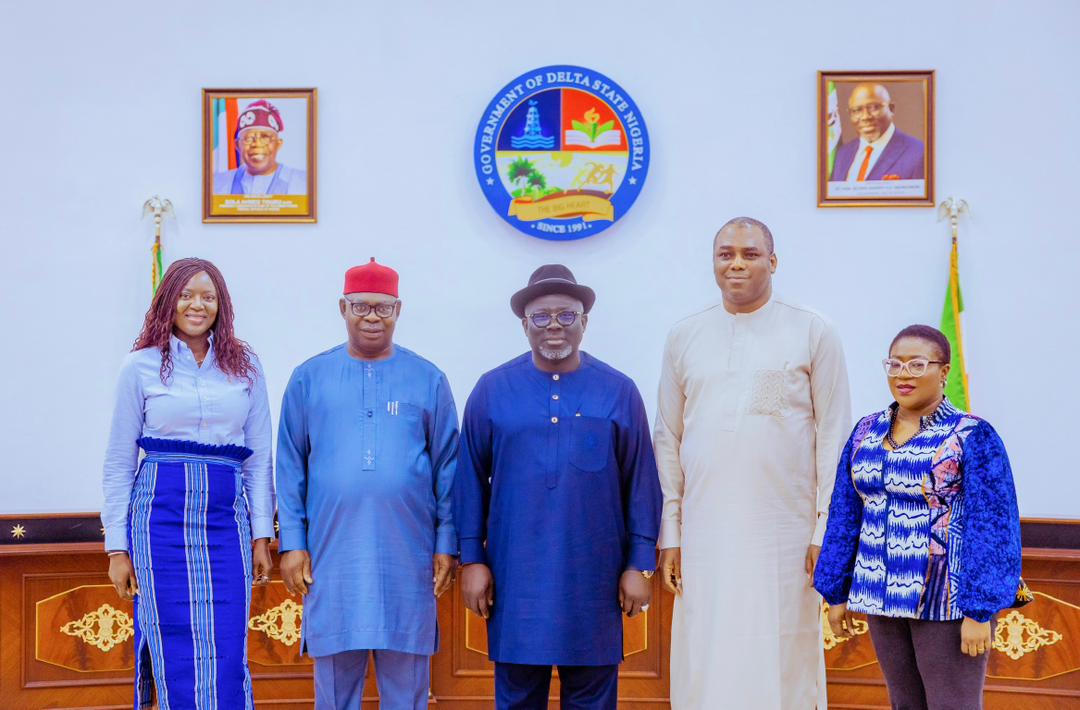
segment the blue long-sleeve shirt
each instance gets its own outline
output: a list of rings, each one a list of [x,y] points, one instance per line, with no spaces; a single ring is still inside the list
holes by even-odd
[[[495,605],[488,624],[489,658],[499,662],[529,664],[609,665],[622,659],[622,625],[618,599],[619,578],[626,569],[654,570],[662,498],[644,406],[636,386],[628,377],[583,352],[578,370],[560,375],[538,370],[527,353],[482,376],[466,404],[454,498],[463,564],[486,563],[493,572]]]
[[[954,620],[967,617],[983,623],[1014,602],[1022,566],[1019,515],[1012,474],[1004,446],[989,422],[959,410],[945,399],[934,413],[923,419],[924,430],[893,452],[883,446],[897,405],[863,418],[854,429],[839,462],[823,547],[814,576],[814,585],[829,604],[847,603],[850,610],[876,615],[929,620]]]
[[[104,502],[101,515],[105,533],[105,548],[110,551],[127,550],[128,507],[139,460],[139,437],[173,440],[184,440],[213,445],[233,444],[247,447],[254,452],[242,464],[243,483],[250,510],[252,534],[255,538],[273,538],[274,494],[272,464],[272,431],[265,379],[258,359],[253,357],[257,372],[253,382],[228,376],[217,366],[212,335],[208,352],[200,368],[191,351],[181,340],[172,335],[170,341],[171,377],[163,384],[160,377],[161,353],[154,347],[128,353],[120,372],[103,472]]]
[[[281,551],[306,550],[311,554],[313,583],[305,600],[303,637],[311,656],[324,656],[349,650],[384,649],[430,656],[436,649],[436,600],[433,593],[433,554],[456,554],[457,546],[451,499],[457,454],[458,419],[450,388],[444,374],[430,362],[398,345],[388,360],[364,361],[351,357],[343,344],[312,358],[296,368],[285,391],[279,427],[277,476]]]

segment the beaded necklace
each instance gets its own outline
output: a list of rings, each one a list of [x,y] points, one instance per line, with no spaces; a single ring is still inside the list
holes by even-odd
[[[898,444],[893,435],[893,431],[897,418],[899,407],[896,407],[891,411],[889,428],[885,438],[891,449],[894,451],[906,445],[921,434],[928,427],[933,414],[926,416],[920,418],[920,425],[917,431],[908,438],[902,443]],[[941,407],[940,401],[938,407]]]

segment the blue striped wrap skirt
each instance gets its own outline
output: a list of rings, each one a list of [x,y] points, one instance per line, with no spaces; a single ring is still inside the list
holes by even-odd
[[[253,708],[251,680],[247,662],[247,633],[252,587],[252,538],[241,472],[242,462],[253,452],[236,444],[220,446],[143,437],[138,442],[146,453],[134,482],[129,509],[129,547],[140,592],[134,602],[136,656],[135,709],[150,708],[154,689],[160,710],[248,710]]]

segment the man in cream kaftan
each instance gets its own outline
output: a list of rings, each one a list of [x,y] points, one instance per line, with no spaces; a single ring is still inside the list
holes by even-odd
[[[842,348],[836,331],[817,313],[771,297],[771,272],[761,260],[767,255],[775,270],[771,241],[753,222],[720,230],[716,244],[731,248],[717,268],[725,302],[683,320],[671,331],[665,349],[654,445],[665,497],[661,532],[662,572],[682,587],[674,606],[671,659],[671,702],[674,710],[721,708],[826,710],[819,598],[807,579],[822,541],[838,455],[850,428],[849,392]],[[674,552],[681,557],[672,570],[664,566]],[[764,279],[766,288],[755,295],[756,280]],[[725,240],[725,231],[738,238]]]

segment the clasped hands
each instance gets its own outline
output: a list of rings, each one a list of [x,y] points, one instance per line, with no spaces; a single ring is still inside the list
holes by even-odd
[[[489,619],[494,603],[494,582],[490,569],[480,562],[462,566],[461,577],[462,596],[465,606],[474,613],[485,619]],[[620,576],[618,600],[619,608],[631,618],[648,609],[651,598],[651,585],[639,571],[634,569],[627,569]]]

